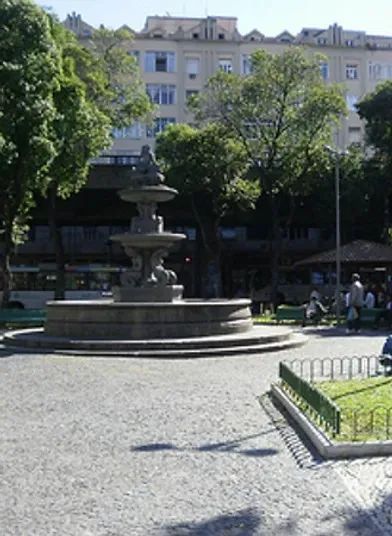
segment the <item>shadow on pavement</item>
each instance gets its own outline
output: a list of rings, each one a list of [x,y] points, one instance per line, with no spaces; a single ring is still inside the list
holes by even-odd
[[[354,510],[350,518],[346,521],[345,526],[347,533],[357,536],[387,536],[392,534],[391,512],[392,506],[392,496],[388,495],[380,501],[380,503],[373,507],[368,509],[364,508],[359,508]]]
[[[165,443],[167,442],[145,444],[131,447],[131,451],[136,452],[155,452],[171,450],[186,452],[216,452],[238,454],[250,457],[263,457],[275,455],[279,452],[278,450],[269,448],[247,448],[243,449],[239,448],[241,443],[250,439],[253,439],[274,431],[274,428],[260,433],[238,438],[225,442],[212,443],[194,447],[184,448],[178,447],[172,443]]]
[[[53,354],[53,351],[45,349],[32,349],[17,347],[9,347],[4,345],[0,343],[0,359],[9,357],[18,356],[23,356],[27,355],[32,356],[40,356],[44,355]]]
[[[372,329],[364,329],[360,331],[360,333],[347,334],[345,330],[346,328],[342,326],[341,328],[333,327],[307,327],[300,331],[306,335],[314,335],[318,337],[343,337],[348,339],[352,338],[371,337],[378,337],[383,336],[387,337],[391,332],[391,331],[383,329],[382,330]]]
[[[256,513],[255,509],[249,508],[250,509],[241,510],[235,513],[225,514],[212,518],[206,521],[196,523],[194,522],[184,523],[168,526],[161,532],[165,536],[206,536],[212,534],[228,536],[251,536],[255,534],[261,522],[260,516]]]
[[[268,397],[260,397],[260,405],[274,425],[283,442],[296,462],[299,467],[314,468],[328,462],[321,457],[317,450],[311,442],[290,416],[283,406],[269,395]]]

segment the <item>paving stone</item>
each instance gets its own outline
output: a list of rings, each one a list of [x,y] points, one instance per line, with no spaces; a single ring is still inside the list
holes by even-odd
[[[1,415],[0,456],[0,532],[2,536],[49,536],[174,536],[345,535],[378,536],[392,532],[389,516],[392,478],[387,459],[346,462],[322,462],[303,442],[266,396],[270,383],[277,378],[278,362],[289,357],[308,358],[379,352],[386,335],[365,332],[359,336],[345,337],[325,329],[305,329],[310,339],[306,346],[283,352],[188,360],[62,357],[57,355],[15,354],[6,349],[0,350]]]

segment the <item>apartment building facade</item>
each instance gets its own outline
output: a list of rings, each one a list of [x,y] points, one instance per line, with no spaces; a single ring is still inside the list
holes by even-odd
[[[147,18],[144,28],[140,31],[134,31],[134,40],[130,42],[128,51],[137,59],[148,94],[157,107],[156,117],[153,125],[134,124],[122,129],[115,129],[113,145],[108,153],[112,155],[136,155],[144,143],[154,144],[155,136],[169,124],[193,121],[187,110],[187,99],[192,95],[203,90],[207,80],[219,69],[245,75],[250,72],[250,55],[260,48],[270,53],[280,53],[289,47],[296,46],[302,47],[309,55],[320,54],[325,57],[320,60],[320,71],[326,83],[337,82],[344,85],[349,116],[343,118],[336,141],[342,149],[352,143],[359,143],[363,138],[363,124],[355,110],[355,105],[382,80],[392,79],[392,37],[368,35],[363,31],[346,30],[335,24],[326,29],[314,28],[304,28],[296,37],[286,30],[275,37],[267,37],[256,29],[244,35],[240,34],[237,27],[237,19],[233,17],[214,17],[196,18],[151,16]],[[72,14],[63,22],[65,26],[76,33],[81,40],[88,40],[94,29],[81,19],[80,15]]]

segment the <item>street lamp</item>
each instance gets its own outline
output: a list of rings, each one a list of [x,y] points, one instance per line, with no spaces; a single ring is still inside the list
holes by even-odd
[[[337,149],[327,145],[324,145],[325,149],[331,154],[335,162],[335,197],[336,219],[336,284],[335,299],[336,309],[337,325],[340,325],[340,293],[341,277],[340,279],[341,271],[341,250],[340,252],[341,244],[340,217],[340,164],[341,158],[347,155],[347,151]]]

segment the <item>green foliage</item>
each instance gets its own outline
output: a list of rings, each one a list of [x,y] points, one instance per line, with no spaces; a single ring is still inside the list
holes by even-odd
[[[151,110],[151,105],[143,87],[135,60],[125,51],[125,46],[133,36],[127,30],[114,31],[103,28],[96,31],[88,48],[83,47],[76,39],[74,35],[53,19],[52,30],[58,47],[61,52],[61,76],[59,89],[54,95],[57,114],[54,124],[56,135],[56,149],[57,155],[51,167],[51,186],[56,188],[56,195],[65,198],[79,190],[87,179],[90,159],[98,155],[109,145],[112,128],[122,125],[128,125],[141,116]]]
[[[250,161],[243,147],[218,124],[210,124],[198,129],[182,124],[169,126],[157,139],[157,154],[164,164],[166,175],[169,183],[190,199],[193,212],[198,223],[204,249],[203,262],[204,280],[199,291],[210,298],[220,296],[222,292],[220,257],[221,242],[219,228],[220,221],[230,209],[239,208],[244,209],[253,208],[260,191],[258,181],[244,179]]]
[[[52,20],[53,32],[57,46],[61,54],[59,86],[54,93],[54,101],[56,109],[56,116],[53,123],[56,139],[56,156],[52,163],[49,173],[51,180],[51,187],[54,187],[58,196],[65,198],[80,189],[87,179],[90,159],[100,153],[110,143],[110,120],[89,95],[89,89],[86,82],[79,78],[75,58],[80,56],[74,53],[81,48],[71,33],[64,29],[60,23]],[[100,83],[101,77],[98,75],[95,90]],[[81,50],[80,57],[87,58],[89,53],[84,54]]]
[[[242,77],[238,75],[219,72],[210,79],[205,92],[194,98],[191,106],[198,120],[215,122],[229,129],[243,146],[258,173],[264,192],[268,195],[274,195],[283,191],[290,192],[303,191],[306,186],[304,179],[310,177],[318,170],[320,163],[325,157],[324,145],[330,141],[332,127],[346,110],[342,89],[335,85],[324,85],[319,70],[319,58],[308,59],[300,49],[293,48],[280,55],[273,55],[263,51],[257,51],[252,56],[252,72],[248,76]]]
[[[59,57],[52,38],[48,18],[41,9],[28,0],[3,0],[0,12],[0,194],[0,212],[7,234],[13,232],[20,219],[25,219],[33,203],[33,192],[45,190],[48,177],[48,168],[55,154],[54,132],[52,127],[55,116],[53,93],[59,89]]]
[[[381,214],[378,207],[383,206],[383,238],[390,243],[389,229],[391,225],[390,208],[389,198],[392,192],[392,183],[391,179],[392,163],[392,83],[389,81],[378,85],[374,91],[366,96],[357,106],[360,117],[365,120],[365,124],[366,140],[371,149],[366,165],[369,176],[372,180],[371,187],[371,192],[375,200],[377,215]]]
[[[236,207],[242,209],[254,208],[254,204],[259,195],[259,187],[256,181],[244,179],[248,166],[248,159],[243,147],[233,137],[227,136],[227,132],[214,123],[199,129],[183,124],[169,126],[157,139],[157,156],[163,161],[168,182],[186,195],[195,197],[202,195],[206,215],[210,211],[212,218],[222,218],[230,208]]]
[[[375,90],[367,95],[357,106],[360,117],[365,120],[366,135],[367,141],[375,150],[381,156],[386,159],[391,160],[392,150],[392,81],[387,81],[377,86]]]
[[[153,111],[153,107],[146,93],[144,84],[141,78],[136,59],[128,52],[127,48],[134,37],[131,32],[125,29],[111,30],[101,26],[94,34],[89,44],[89,48],[103,75],[105,92],[99,91],[96,101],[100,107],[111,120],[113,127],[129,126],[135,120]]]
[[[342,233],[344,236],[344,230],[350,228],[355,221],[361,221],[369,208],[369,199],[372,189],[372,182],[366,173],[363,164],[363,152],[361,148],[353,145],[348,150],[346,155],[340,158],[339,164],[340,180],[340,194]],[[331,158],[326,166],[321,169],[322,172],[314,175],[313,180],[315,186],[311,195],[314,211],[318,216],[318,221],[320,225],[332,224],[333,228],[335,224],[335,161]]]

